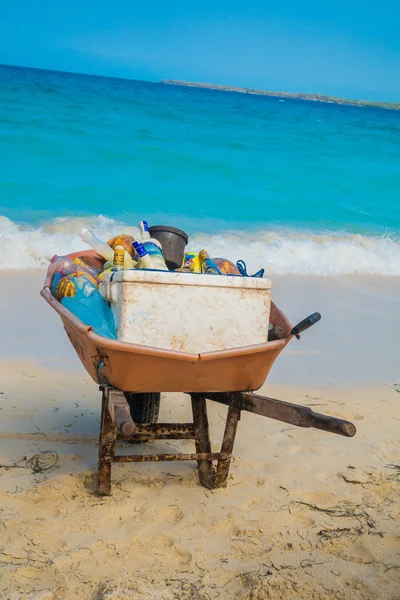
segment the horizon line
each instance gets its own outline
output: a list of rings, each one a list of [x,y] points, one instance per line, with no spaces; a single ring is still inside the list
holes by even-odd
[[[152,80],[136,79],[132,77],[111,75],[104,75],[92,73],[47,68],[13,64],[0,63],[0,67],[23,69],[56,73],[103,78],[104,79],[112,79],[126,81],[134,81],[143,83],[170,84],[182,85],[188,87],[192,86],[201,89],[211,89],[236,93],[245,93],[248,91],[271,97],[275,95],[285,94],[289,99],[291,95],[319,96],[352,102],[366,102],[379,108],[379,105],[395,105],[400,107],[400,102],[392,101],[367,100],[360,98],[351,98],[340,96],[334,96],[319,92],[284,92],[276,90],[270,90],[232,85],[219,84],[203,82],[195,82],[183,80],[163,78],[163,79]]]

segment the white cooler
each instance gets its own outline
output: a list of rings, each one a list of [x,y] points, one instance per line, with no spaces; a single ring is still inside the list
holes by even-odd
[[[99,290],[103,297],[108,301],[113,313],[119,340],[143,345],[197,354],[212,351],[263,343],[268,340],[268,329],[271,295],[271,280],[265,279],[234,276],[195,274],[158,271],[132,270],[124,270],[105,274]]]

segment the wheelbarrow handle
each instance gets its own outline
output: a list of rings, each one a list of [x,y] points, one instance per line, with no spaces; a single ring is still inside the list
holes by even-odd
[[[298,335],[309,328],[316,323],[321,319],[321,315],[319,312],[315,312],[303,320],[293,327],[290,334],[296,336],[294,335]]]
[[[310,428],[314,428],[348,437],[354,437],[356,430],[354,424],[348,421],[331,416],[314,412],[310,407],[299,405],[249,392],[234,392],[230,393],[205,393],[206,398],[223,404],[234,405],[236,409],[248,411],[248,412],[294,425],[298,427]]]
[[[353,437],[356,432],[356,427],[351,422],[328,415],[321,414],[310,410],[306,418],[307,426],[348,437]]]

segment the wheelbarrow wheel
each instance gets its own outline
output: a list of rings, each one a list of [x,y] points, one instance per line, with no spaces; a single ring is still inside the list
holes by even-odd
[[[160,392],[148,393],[136,393],[126,392],[125,396],[130,408],[131,417],[136,424],[146,423],[150,424],[158,422],[160,403]]]

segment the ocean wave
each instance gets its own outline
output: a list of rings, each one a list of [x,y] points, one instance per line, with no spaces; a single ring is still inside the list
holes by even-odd
[[[217,234],[197,233],[191,236],[188,249],[198,250],[204,247],[213,257],[224,257],[236,262],[239,258],[246,261],[249,273],[264,267],[267,275],[283,274],[329,276],[362,274],[367,275],[400,275],[400,239],[389,235],[379,237],[343,233],[316,233],[291,230],[273,231],[249,231],[227,230]],[[62,255],[74,251],[87,248],[78,235],[79,230],[84,226],[92,227],[101,238],[106,239],[123,232],[138,236],[138,229],[100,215],[92,218],[69,217],[57,218],[35,227],[16,223],[5,217],[0,216],[0,269],[6,270],[25,269],[44,269],[54,254]]]

